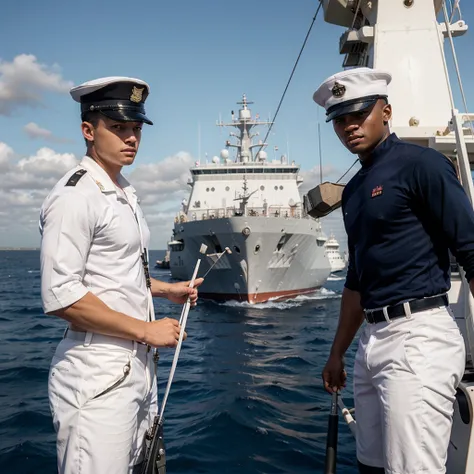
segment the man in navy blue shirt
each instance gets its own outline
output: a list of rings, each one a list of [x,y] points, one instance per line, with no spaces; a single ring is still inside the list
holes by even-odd
[[[367,322],[361,334],[354,369],[354,394],[357,423],[357,456],[360,472],[393,474],[444,473],[456,390],[465,370],[465,345],[448,303],[447,292],[450,287],[450,251],[464,269],[472,291],[474,287],[474,214],[471,204],[458,180],[454,166],[445,156],[431,149],[402,141],[388,130],[392,112],[386,89],[392,78],[389,73],[368,68],[356,68],[329,77],[314,94],[314,101],[326,109],[327,121],[332,121],[336,134],[347,149],[360,157],[361,168],[345,187],[342,198],[342,211],[348,239],[349,263],[341,304],[340,320],[328,361],[323,371],[324,387],[331,393],[345,387],[344,355],[363,322]]]

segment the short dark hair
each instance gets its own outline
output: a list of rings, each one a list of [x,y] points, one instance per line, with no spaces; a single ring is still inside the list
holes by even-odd
[[[83,122],[88,122],[95,126],[97,126],[99,119],[101,115],[100,111],[87,111],[82,114],[81,118]]]

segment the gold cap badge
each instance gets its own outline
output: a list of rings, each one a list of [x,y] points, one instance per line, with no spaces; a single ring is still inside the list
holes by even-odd
[[[138,103],[142,101],[143,92],[144,88],[138,88],[135,86],[133,86],[132,93],[130,97],[130,100],[134,102]]]
[[[342,97],[345,93],[346,91],[346,87],[336,81],[332,89],[332,92],[333,96],[338,98]]]

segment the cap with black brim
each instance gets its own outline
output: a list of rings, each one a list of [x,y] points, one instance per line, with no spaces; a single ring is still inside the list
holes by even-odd
[[[331,121],[339,117],[364,110],[374,105],[380,99],[387,99],[387,96],[383,95],[374,95],[350,100],[337,104],[329,108],[326,113],[326,122]]]
[[[140,79],[118,76],[113,76],[93,80],[84,83],[71,89],[70,93],[73,99],[81,104],[81,115],[82,119],[87,118],[87,112],[98,112],[113,120],[124,122],[143,122],[153,126],[153,123],[146,115],[144,104],[149,94],[150,89],[148,84]]]
[[[85,103],[81,104],[81,110],[83,118],[85,113],[97,111],[109,118],[113,120],[128,122],[143,122],[153,126],[153,122],[145,115],[145,109],[143,104],[137,105],[127,101],[120,102],[115,100],[111,101],[103,101],[99,104]]]
[[[109,110],[100,112],[112,120],[128,122],[141,122],[145,123],[149,125],[153,125],[153,122],[149,119],[143,113],[130,111],[131,110]]]

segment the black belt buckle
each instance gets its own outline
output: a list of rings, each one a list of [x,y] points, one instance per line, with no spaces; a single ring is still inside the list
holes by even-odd
[[[366,321],[370,324],[374,324],[375,322],[375,321],[372,315],[374,313],[370,312],[365,312],[365,317]]]

